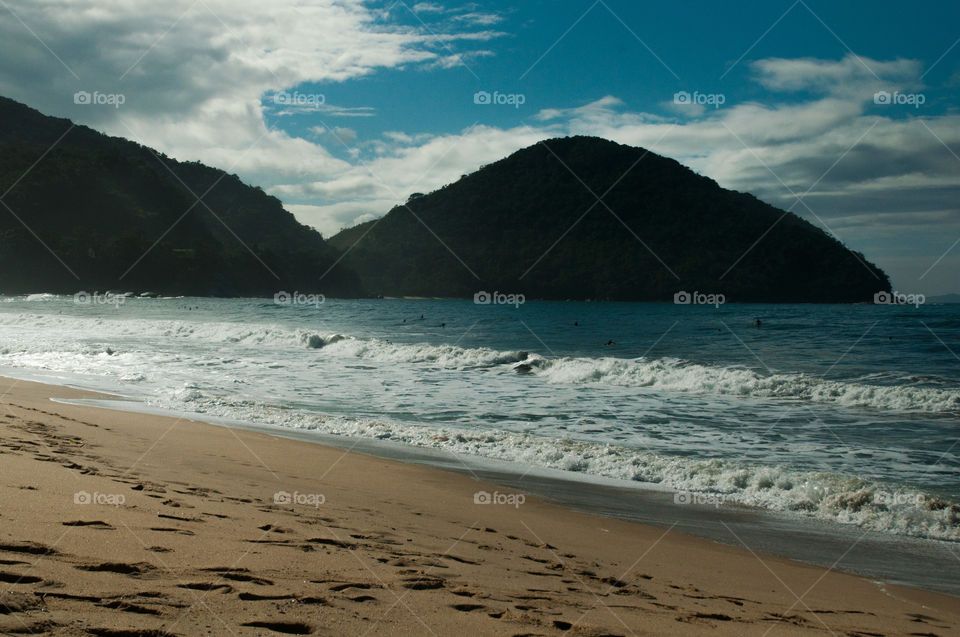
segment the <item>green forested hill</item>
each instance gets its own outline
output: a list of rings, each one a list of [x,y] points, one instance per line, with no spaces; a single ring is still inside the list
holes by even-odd
[[[344,231],[327,241],[284,209],[280,201],[222,171],[196,162],[178,162],[141,145],[47,116],[14,101],[0,97],[0,293],[93,291],[111,289],[191,295],[270,295],[280,290],[324,293],[333,296],[386,295],[469,297],[480,290],[525,294],[528,298],[638,300],[669,300],[680,290],[725,294],[728,301],[870,301],[876,291],[891,289],[886,274],[811,224],[746,194],[726,190],[670,159],[602,139],[582,137],[549,140],[517,152],[435,192],[415,196],[380,219]]]
[[[350,296],[359,292],[355,278],[345,268],[336,269],[320,280],[338,255],[316,231],[301,224],[275,198],[241,182],[238,177],[196,162],[179,162],[128,140],[113,138],[62,119],[49,117],[11,100],[0,97],[0,194],[9,191],[0,205],[0,293],[59,292],[115,289],[189,295],[269,295],[281,290],[311,291]],[[205,204],[195,203],[199,195]]]
[[[328,241],[335,247],[349,251],[343,264],[357,273],[366,291],[383,295],[468,296],[480,290],[525,293],[528,297],[558,299],[669,300],[679,290],[724,293],[729,301],[843,302],[870,301],[876,291],[890,289],[886,274],[807,221],[764,203],[750,195],[724,189],[673,160],[639,149],[596,138],[570,137],[533,145],[425,196],[415,196],[380,219],[342,231]]]

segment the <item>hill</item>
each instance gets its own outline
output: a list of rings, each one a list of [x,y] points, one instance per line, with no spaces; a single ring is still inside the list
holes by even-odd
[[[4,193],[0,207],[0,291],[7,294],[42,291],[63,293],[112,289],[156,292],[166,294],[236,296],[271,295],[283,289],[347,296],[357,293],[357,280],[342,267],[321,278],[339,256],[316,231],[299,223],[276,198],[243,183],[238,177],[196,162],[180,162],[131,141],[110,137],[66,120],[46,116],[15,101],[0,97],[0,194]]]
[[[589,136],[548,140],[519,151],[428,195],[415,195],[382,218],[339,232],[328,243],[347,252],[342,265],[357,272],[365,290],[382,295],[469,297],[480,290],[524,294],[532,299],[671,300],[678,291],[724,294],[729,301],[803,302],[869,302],[877,291],[891,289],[886,274],[807,221],[769,205],[748,194],[726,190],[675,161],[641,149]]]

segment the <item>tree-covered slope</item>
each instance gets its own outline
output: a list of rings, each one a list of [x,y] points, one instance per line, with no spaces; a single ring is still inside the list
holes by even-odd
[[[281,290],[321,292],[332,295],[358,294],[356,279],[343,267],[323,276],[338,256],[316,231],[301,224],[275,198],[241,182],[238,177],[196,162],[179,162],[128,140],[113,138],[62,119],[49,117],[11,100],[0,97],[0,194],[7,193],[0,204],[0,293],[49,291],[62,293],[111,289],[197,295],[269,295]]]
[[[720,188],[714,181],[696,174],[675,161],[644,150],[596,138],[574,137],[547,141],[522,150],[430,194],[416,197],[379,219],[342,231],[328,241],[347,253],[342,266],[356,271],[366,291],[383,295],[468,296],[480,290],[523,293],[532,298],[636,300],[668,300],[680,290],[725,294],[728,301],[841,302],[870,301],[875,292],[890,289],[886,274],[824,232],[799,217],[763,203],[751,195]]]

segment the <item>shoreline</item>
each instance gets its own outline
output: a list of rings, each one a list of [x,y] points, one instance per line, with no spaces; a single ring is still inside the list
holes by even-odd
[[[670,529],[692,536],[735,547],[749,546],[765,553],[870,579],[960,597],[960,573],[939,568],[955,559],[954,542],[886,533],[814,518],[799,517],[778,511],[747,506],[676,505],[674,490],[649,483],[627,483],[622,480],[541,467],[524,467],[516,462],[454,453],[445,450],[371,438],[359,438],[238,421],[208,415],[199,422],[339,449],[368,456],[455,473],[539,497],[564,508],[599,517],[642,524],[662,530]],[[65,400],[64,404],[191,420],[198,414],[150,408],[134,399],[114,394],[103,400]]]
[[[884,583],[643,525],[577,512],[488,483],[441,470],[203,422],[52,402],[50,398],[98,398],[93,392],[0,378],[4,434],[0,451],[0,571],[2,575],[0,632],[32,630],[57,634],[109,634],[103,630],[159,630],[163,634],[364,634],[368,632],[446,634],[467,629],[480,634],[703,634],[797,634],[862,631],[942,634],[960,628],[960,601],[955,597]],[[475,504],[478,492],[504,497],[501,503]]]

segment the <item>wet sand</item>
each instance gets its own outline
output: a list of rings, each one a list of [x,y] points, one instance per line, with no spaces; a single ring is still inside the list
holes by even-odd
[[[174,635],[374,634],[591,635],[737,634],[960,635],[960,598],[891,585],[648,526],[574,512],[526,494],[442,470],[351,453],[321,445],[186,420],[55,403],[50,398],[97,397],[88,392],[0,378],[0,633],[121,636]]]

